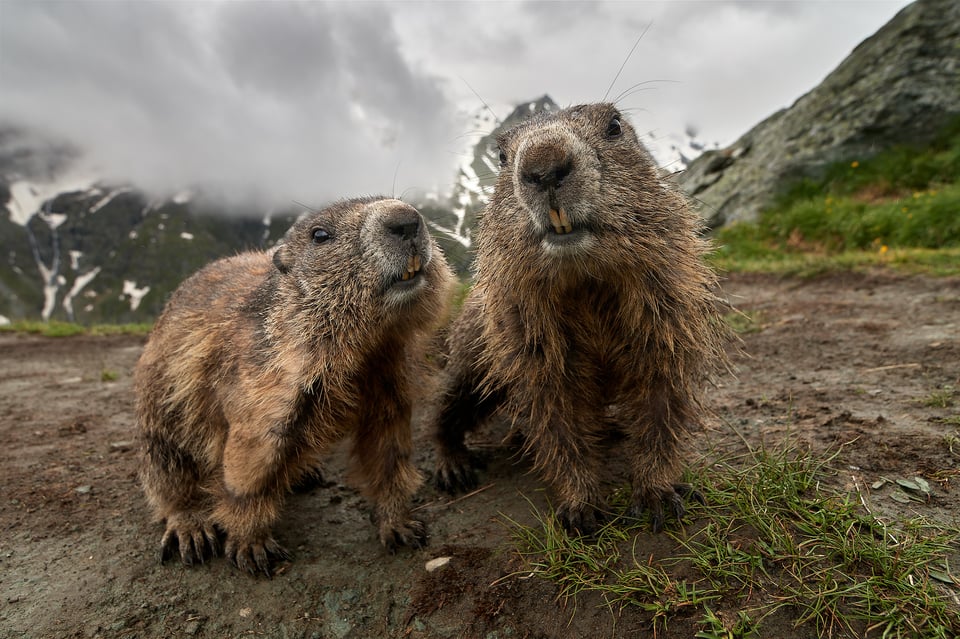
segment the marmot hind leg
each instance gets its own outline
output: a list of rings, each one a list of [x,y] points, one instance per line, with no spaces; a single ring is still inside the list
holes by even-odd
[[[440,407],[436,418],[435,439],[437,457],[433,483],[440,490],[450,493],[468,491],[476,487],[478,482],[477,471],[484,467],[484,460],[479,454],[469,450],[465,443],[465,435],[474,430],[491,416],[500,405],[500,394],[485,395],[477,390],[477,384],[469,376],[451,376],[447,392],[442,395]]]
[[[140,479],[149,503],[157,519],[165,522],[165,531],[161,541],[159,559],[161,563],[178,555],[183,563],[191,566],[221,553],[220,533],[213,524],[210,517],[213,505],[212,495],[203,485],[202,473],[194,458],[188,453],[162,437],[148,437],[141,462]]]

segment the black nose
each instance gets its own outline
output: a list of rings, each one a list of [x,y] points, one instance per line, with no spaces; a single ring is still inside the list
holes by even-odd
[[[420,224],[419,219],[414,219],[407,221],[392,221],[387,223],[386,227],[389,233],[403,240],[412,240],[417,236]]]
[[[562,185],[563,181],[571,172],[573,168],[573,162],[569,160],[543,169],[536,169],[523,171],[521,175],[523,181],[528,184],[535,187],[540,190],[546,190],[550,188],[558,188]]]

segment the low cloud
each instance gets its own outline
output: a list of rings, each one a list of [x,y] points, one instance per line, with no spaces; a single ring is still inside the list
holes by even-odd
[[[462,126],[443,90],[443,81],[404,58],[391,15],[384,6],[308,3],[19,2],[7,0],[0,9],[0,119],[60,137],[83,149],[88,170],[160,193],[200,184],[233,200],[270,205],[298,200],[317,205],[339,197],[433,187],[438,180],[451,179]]]
[[[696,122],[704,141],[728,145],[755,124],[815,86],[860,42],[893,16],[907,0],[831,3],[717,1],[703,2],[423,2],[353,3],[229,1],[0,0],[0,119],[72,141],[98,173],[160,191],[200,185],[238,201],[287,205],[292,199],[313,205],[352,195],[448,187],[468,145],[482,135],[467,118],[486,102],[502,119],[516,103],[548,93],[562,105],[601,100],[608,89],[638,128],[669,146],[689,122]],[[627,55],[640,34],[645,34],[628,60]]]

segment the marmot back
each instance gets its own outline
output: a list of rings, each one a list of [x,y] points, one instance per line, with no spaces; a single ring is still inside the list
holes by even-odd
[[[476,283],[451,332],[449,358],[436,426],[439,457],[437,479],[441,488],[460,489],[476,481],[463,435],[500,408],[525,439],[536,469],[558,494],[560,518],[568,528],[588,532],[595,527],[598,515],[600,470],[605,466],[601,444],[612,419],[627,436],[623,446],[632,467],[634,510],[651,509],[654,529],[662,527],[665,503],[680,517],[685,486],[678,485],[682,443],[689,429],[700,424],[702,409],[696,393],[706,374],[724,363],[725,331],[715,295],[716,278],[702,260],[709,246],[700,236],[700,220],[681,195],[661,180],[651,158],[622,114],[612,104],[591,104],[537,116],[505,133],[499,141],[501,169],[492,199],[482,215],[477,232]]]
[[[189,565],[219,551],[224,534],[226,555],[241,569],[270,574],[270,560],[288,555],[272,537],[271,528],[280,515],[285,493],[291,486],[316,471],[322,456],[338,440],[351,435],[353,463],[366,495],[373,500],[380,538],[390,549],[399,544],[422,545],[426,535],[423,523],[410,516],[408,502],[422,478],[411,462],[411,396],[426,341],[445,313],[452,275],[416,209],[393,199],[368,198],[344,201],[296,221],[275,251],[246,253],[212,263],[184,282],[174,293],[153,330],[135,371],[138,423],[142,454],[141,481],[154,514],[167,525],[161,544],[161,559],[177,553]]]

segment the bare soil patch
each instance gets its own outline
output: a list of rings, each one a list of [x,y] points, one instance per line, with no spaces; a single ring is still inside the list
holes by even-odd
[[[649,618],[632,608],[611,611],[598,596],[559,601],[555,585],[527,575],[511,544],[511,530],[504,517],[526,524],[534,523],[531,506],[546,510],[548,494],[494,429],[477,437],[491,463],[480,479],[484,490],[454,503],[428,486],[420,492],[418,506],[432,529],[429,549],[385,554],[368,519],[368,506],[345,481],[344,454],[331,459],[324,486],[291,497],[276,537],[296,555],[272,580],[250,578],[219,558],[193,569],[156,562],[161,526],[150,521],[136,478],[131,372],[144,339],[125,337],[47,338],[0,334],[0,637],[288,637],[292,638],[441,637],[629,637],[650,635]],[[960,518],[960,280],[881,273],[830,275],[813,280],[737,275],[726,282],[725,292],[753,322],[744,335],[745,355],[737,358],[738,375],[722,379],[707,401],[716,414],[708,431],[697,436],[691,455],[744,449],[744,441],[773,447],[788,441],[821,452],[843,447],[834,465],[838,486],[861,491],[874,511],[886,517],[922,515],[956,526]],[[932,487],[929,501],[902,503],[893,498],[896,485],[870,488],[879,478],[912,478],[925,477]],[[636,543],[638,557],[670,553],[668,537],[641,532]],[[657,637],[691,637],[697,631],[696,617],[678,614]],[[428,433],[419,432],[418,466],[429,471],[433,463]],[[816,636],[813,627],[775,626],[781,639]],[[428,573],[424,563],[439,556],[452,558],[446,566]],[[626,478],[613,471],[611,489]]]

